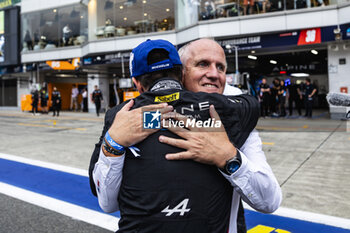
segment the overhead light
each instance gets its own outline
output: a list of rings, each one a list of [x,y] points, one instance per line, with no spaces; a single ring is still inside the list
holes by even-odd
[[[145,0],[142,1],[144,5],[145,4],[148,2]]]
[[[123,9],[123,8],[122,4],[119,8],[122,9]]]
[[[144,13],[144,16],[147,16],[147,13]]]
[[[317,56],[318,52],[317,50],[311,50],[311,54],[312,52],[315,56],[316,54]]]
[[[253,50],[250,52],[253,54],[255,54],[255,51]]]
[[[171,10],[168,8],[167,7],[166,12],[169,12]]]
[[[257,57],[252,55],[248,55],[248,58],[253,60],[257,60]]]
[[[290,75],[294,77],[309,77],[309,74],[305,73],[291,73]]]
[[[273,60],[270,60],[270,63],[273,64],[277,64],[277,61]]]

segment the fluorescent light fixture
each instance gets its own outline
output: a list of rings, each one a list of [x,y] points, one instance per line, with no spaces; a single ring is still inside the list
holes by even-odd
[[[277,64],[277,61],[273,60],[270,60],[270,63],[273,64]]]
[[[318,52],[317,50],[311,50],[311,54],[312,52],[315,56],[316,54],[317,56]]]
[[[310,75],[306,73],[291,73],[290,75],[293,77],[309,77]]]
[[[248,58],[253,60],[257,60],[257,57],[252,55],[248,55]]]

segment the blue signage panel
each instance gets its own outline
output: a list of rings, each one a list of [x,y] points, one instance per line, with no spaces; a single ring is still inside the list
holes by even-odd
[[[270,34],[266,35],[258,35],[246,37],[242,37],[219,40],[218,41],[221,46],[225,48],[227,44],[238,46],[238,50],[251,50],[263,48],[276,47],[293,46],[309,44],[314,44],[326,42],[335,41],[335,29],[337,29],[337,26],[328,26],[328,27],[309,29],[297,30],[279,33]],[[341,35],[341,39],[346,40],[350,39],[350,24],[344,24],[340,25]],[[319,39],[307,44],[308,39],[312,38],[312,32],[307,35],[304,34],[308,31],[320,33],[320,38],[318,38],[318,34],[315,34],[313,39]]]

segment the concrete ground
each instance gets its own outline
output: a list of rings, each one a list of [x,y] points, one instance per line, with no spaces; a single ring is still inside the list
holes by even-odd
[[[289,118],[260,118],[257,128],[263,143],[263,149],[272,168],[283,190],[283,199],[282,206],[299,210],[335,216],[350,219],[350,132],[346,132],[347,126],[350,130],[350,122],[329,119],[327,113],[316,112],[313,119],[299,118],[295,117]],[[34,116],[27,112],[22,112],[15,110],[0,110],[0,152],[55,163],[87,170],[91,153],[103,127],[103,114],[98,118],[95,114],[89,113],[63,112],[59,118],[48,115],[40,115]]]

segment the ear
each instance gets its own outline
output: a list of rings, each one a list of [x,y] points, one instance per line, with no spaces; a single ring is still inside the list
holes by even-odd
[[[140,82],[141,81],[136,80],[133,76],[132,80],[138,91],[141,93],[145,92],[145,91]]]

